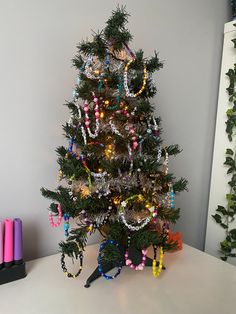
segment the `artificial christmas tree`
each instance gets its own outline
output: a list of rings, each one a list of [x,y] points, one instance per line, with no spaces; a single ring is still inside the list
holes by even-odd
[[[64,228],[66,240],[60,243],[62,269],[68,277],[77,277],[82,270],[83,257],[88,235],[98,230],[104,238],[98,253],[98,268],[88,281],[88,286],[91,281],[101,274],[107,279],[113,279],[120,273],[122,265],[126,265],[135,270],[142,270],[145,265],[153,265],[153,276],[158,277],[163,267],[162,262],[164,252],[175,248],[177,243],[168,239],[169,223],[175,223],[179,216],[179,209],[174,208],[174,194],[186,189],[187,181],[182,178],[178,180],[168,172],[168,164],[169,156],[178,154],[180,150],[178,145],[164,146],[161,137],[160,118],[154,116],[154,109],[150,101],[156,93],[156,88],[151,75],[163,66],[156,53],[152,58],[145,58],[142,50],[133,53],[129,47],[132,36],[126,26],[129,16],[124,7],[118,7],[112,14],[103,31],[93,35],[93,40],[79,43],[78,53],[72,62],[79,72],[73,101],[66,104],[71,112],[70,120],[63,128],[69,143],[68,148],[62,147],[57,148],[60,180],[68,185],[62,184],[54,191],[42,188],[42,195],[53,200],[50,206],[50,221],[52,226],[58,226],[64,217]],[[80,260],[79,272],[73,276],[66,270],[65,255]],[[152,245],[154,250],[154,260],[146,258],[147,248]],[[117,271],[113,276],[105,273],[117,265]],[[76,223],[76,227],[70,230],[69,221],[72,217]],[[158,248],[160,248],[160,261],[156,261]],[[53,214],[58,215],[58,222],[54,223]]]

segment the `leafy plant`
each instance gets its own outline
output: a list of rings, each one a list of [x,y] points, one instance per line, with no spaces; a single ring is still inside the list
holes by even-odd
[[[227,173],[231,177],[228,183],[229,187],[229,192],[226,196],[227,203],[226,207],[218,205],[216,210],[216,214],[212,216],[216,222],[225,230],[225,239],[220,242],[220,251],[222,255],[221,258],[222,260],[227,261],[228,257],[236,257],[236,228],[231,228],[231,223],[235,220],[236,210],[236,152],[229,148],[226,148],[226,156],[224,164],[228,168]],[[227,89],[229,97],[230,108],[226,112],[227,117],[226,124],[226,132],[228,136],[229,141],[232,142],[235,131],[236,125],[236,93],[235,89],[236,77],[236,64],[234,64],[234,69],[229,69],[226,74],[229,79],[229,85]],[[236,48],[236,38],[231,41],[234,43],[234,47]],[[236,1],[232,1],[232,6],[234,2],[236,12]]]

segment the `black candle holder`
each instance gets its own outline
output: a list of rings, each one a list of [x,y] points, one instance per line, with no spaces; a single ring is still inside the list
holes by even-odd
[[[12,265],[8,265],[2,264],[4,265],[0,265],[0,285],[3,284],[17,280],[21,279],[26,277],[25,263],[22,259],[22,261],[18,261]]]

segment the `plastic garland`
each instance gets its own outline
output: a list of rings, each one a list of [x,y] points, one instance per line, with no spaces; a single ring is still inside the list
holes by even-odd
[[[145,207],[150,211],[151,215],[148,217],[143,219],[140,224],[135,225],[127,223],[125,216],[125,208],[127,205],[129,201],[136,199],[143,201],[143,196],[139,194],[140,195],[134,195],[126,199],[125,201],[121,202],[121,204],[119,212],[119,216],[124,225],[130,230],[133,231],[138,231],[145,227],[150,221],[151,221],[152,217],[156,217],[157,213],[157,211],[155,211],[155,207],[153,206],[149,207],[147,202]]]
[[[78,277],[80,274],[82,270],[83,266],[83,255],[81,251],[79,254],[79,256],[80,266],[78,272],[75,274],[73,274],[69,273],[66,267],[65,262],[65,255],[66,254],[62,253],[61,258],[61,266],[64,273],[68,278],[74,278],[74,279]],[[76,261],[78,259],[77,255],[76,257]]]
[[[155,278],[159,276],[162,270],[163,266],[163,258],[164,254],[163,249],[164,248],[160,247],[160,258],[158,268],[156,266],[157,262],[156,258],[157,254],[157,246],[155,245],[153,245],[154,253],[154,258],[152,264],[152,269],[153,275]]]
[[[118,264],[118,268],[117,272],[113,275],[107,275],[107,274],[103,272],[102,267],[102,259],[101,255],[103,250],[104,250],[107,245],[113,245],[117,247],[118,247],[118,243],[116,241],[112,240],[106,240],[105,242],[101,243],[99,250],[98,259],[98,270],[102,277],[103,277],[107,280],[111,280],[115,278],[120,274],[122,267],[122,261]]]
[[[128,247],[125,253],[125,262],[126,266],[128,266],[132,269],[136,270],[140,270],[140,271],[144,269],[146,262],[147,249],[142,249],[142,262],[138,265],[134,265],[131,259],[129,259],[129,256],[128,249],[130,245],[130,236],[128,236]]]
[[[144,63],[144,67],[143,72],[144,74],[142,86],[139,91],[135,93],[131,93],[128,86],[128,74],[127,74],[129,66],[134,60],[130,60],[126,65],[124,71],[124,88],[126,92],[126,96],[129,97],[136,97],[140,95],[143,91],[145,88],[147,80],[148,75],[147,74],[146,66]]]
[[[55,228],[59,226],[61,224],[62,218],[62,213],[61,206],[59,203],[57,206],[58,216],[58,218],[57,223],[54,223],[53,218],[53,216],[51,212],[49,214],[49,219],[51,226]]]

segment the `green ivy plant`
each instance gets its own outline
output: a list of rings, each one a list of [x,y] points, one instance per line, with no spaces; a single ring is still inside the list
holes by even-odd
[[[225,238],[220,244],[220,251],[222,260],[227,261],[228,257],[236,257],[236,228],[231,228],[231,223],[235,220],[236,212],[236,152],[229,148],[226,148],[226,158],[224,164],[228,167],[227,174],[231,177],[228,183],[229,187],[229,192],[226,196],[227,203],[226,207],[218,205],[216,210],[216,214],[212,216],[216,222],[225,230]],[[229,141],[232,142],[236,126],[236,93],[235,89],[236,77],[236,64],[234,64],[234,69],[229,69],[226,74],[229,79],[229,85],[227,89],[229,97],[229,104],[230,108],[226,112],[227,117],[226,124],[226,132],[228,136]],[[236,48],[236,38],[231,41],[234,43],[234,48]]]

